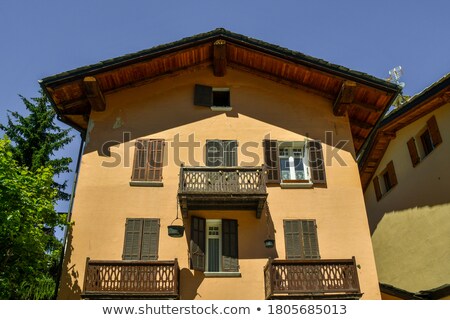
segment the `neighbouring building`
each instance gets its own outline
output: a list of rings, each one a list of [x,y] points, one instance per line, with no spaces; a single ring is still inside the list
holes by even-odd
[[[369,222],[371,230],[376,262],[383,298],[390,299],[394,297],[405,299],[441,299],[450,296],[450,113],[450,75],[447,75],[396,109],[382,120],[360,161],[360,170]]]
[[[206,33],[49,77],[41,80],[41,86],[50,98],[61,120],[80,131],[84,140],[70,220],[74,223],[68,235],[58,298],[63,299],[96,298],[221,299],[266,299],[301,298],[381,299],[369,229],[356,158],[367,138],[400,91],[398,86],[380,79],[270,44],[221,29]]]

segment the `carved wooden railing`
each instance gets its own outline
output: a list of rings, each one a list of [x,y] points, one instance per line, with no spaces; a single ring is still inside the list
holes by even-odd
[[[103,296],[139,296],[146,297],[150,296],[159,297],[177,298],[179,294],[179,269],[177,260],[169,261],[95,261],[87,258],[86,265],[83,296],[87,297],[92,296],[100,297]]]
[[[264,167],[186,167],[182,166],[180,170],[180,180],[179,184],[178,197],[182,214],[186,219],[189,210],[209,210],[213,209],[228,210],[255,210],[257,218],[260,218],[267,199],[267,195],[264,170]]]
[[[318,296],[322,295],[325,297],[330,294],[355,295],[360,295],[360,289],[356,265],[354,257],[352,259],[314,260],[269,260],[264,269],[265,289],[266,299],[276,298],[278,296],[287,295],[292,297],[311,296]]]
[[[264,178],[263,167],[181,167],[180,174],[180,187],[179,192],[196,193],[266,193],[266,187]]]

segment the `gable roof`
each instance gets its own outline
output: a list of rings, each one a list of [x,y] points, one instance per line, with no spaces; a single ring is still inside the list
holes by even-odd
[[[180,73],[190,69],[211,68],[216,76],[223,76],[221,69],[231,68],[245,71],[287,85],[314,93],[329,99],[333,103],[335,115],[342,116],[347,113],[350,119],[355,151],[359,150],[379,120],[401,89],[396,85],[381,79],[294,51],[219,28],[209,32],[200,34],[173,42],[65,72],[40,80],[40,84],[52,102],[61,120],[82,131],[86,129],[91,109],[99,111],[105,108],[104,95],[129,87],[145,84],[160,79],[165,76]]]
[[[395,136],[396,132],[447,103],[450,102],[450,73],[439,80],[412,98],[398,109],[392,112],[381,121],[368,142],[366,149],[362,151],[362,155],[359,161],[359,168],[363,190],[365,191],[377,169],[389,145],[389,143]]]

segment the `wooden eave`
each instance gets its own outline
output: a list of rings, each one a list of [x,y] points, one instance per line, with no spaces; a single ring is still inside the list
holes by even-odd
[[[352,135],[359,138],[353,140],[357,153],[386,109],[397,95],[399,87],[383,80],[283,48],[221,29],[217,29],[210,32],[175,42],[70,71],[41,80],[41,86],[48,95],[61,119],[71,125],[86,130],[91,110],[101,111],[108,107],[102,104],[108,94],[127,88],[146,84],[168,76],[173,76],[187,71],[208,68],[216,76],[225,76],[227,68],[239,69],[276,82],[313,93],[330,100],[337,116],[349,116]]]
[[[450,90],[450,74],[449,74],[422,92],[411,99],[398,110],[393,112],[380,122],[380,125],[369,142],[367,149],[363,151],[361,159],[359,162],[359,168],[362,186],[364,191],[367,189],[388,147],[390,141],[395,138],[396,132],[449,102]]]

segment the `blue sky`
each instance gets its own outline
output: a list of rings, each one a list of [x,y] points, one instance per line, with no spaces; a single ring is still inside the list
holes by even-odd
[[[161,1],[71,0],[0,0],[0,122],[5,123],[7,109],[25,112],[18,94],[33,98],[38,95],[38,80],[47,76],[172,41],[220,27],[275,44],[382,78],[388,78],[388,70],[400,64],[404,70],[402,81],[406,83],[404,94],[412,96],[450,72],[450,43],[447,38],[450,28],[450,2],[445,0],[388,0],[366,1],[361,0],[269,1],[265,0],[253,1],[236,0],[220,1],[179,1],[169,0]],[[76,158],[79,142],[78,138],[62,153]]]

